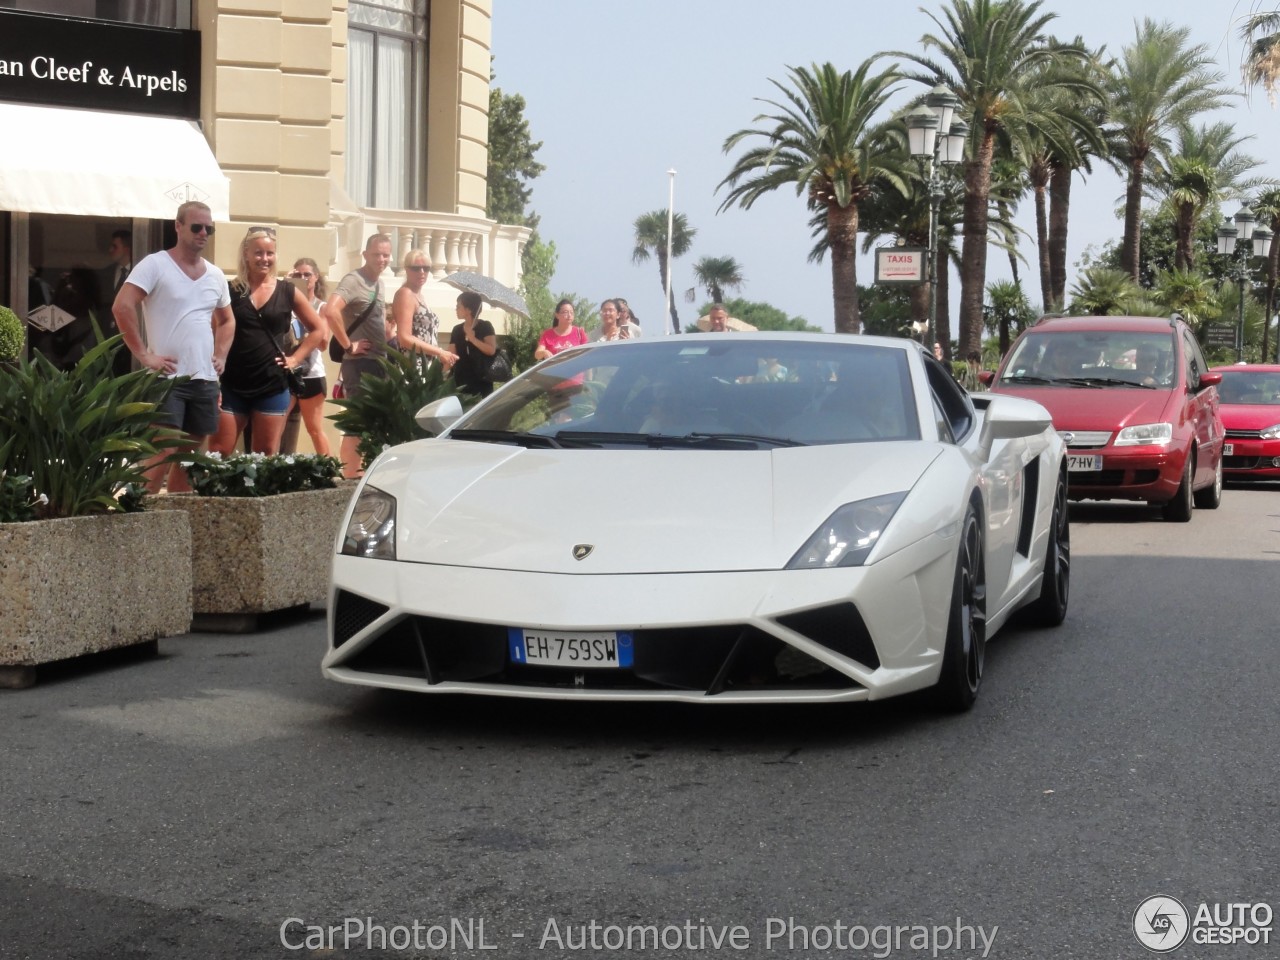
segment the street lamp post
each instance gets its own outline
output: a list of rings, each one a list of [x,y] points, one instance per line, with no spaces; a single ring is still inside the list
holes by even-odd
[[[925,98],[924,105],[907,115],[909,150],[925,170],[929,202],[928,240],[929,330],[924,339],[931,335],[936,337],[938,292],[938,225],[940,206],[944,195],[942,179],[939,175],[939,163],[949,169],[962,160],[969,126],[955,115],[955,109],[961,104],[960,98],[940,83]]]
[[[1231,221],[1227,221],[1217,230],[1217,252],[1229,258],[1232,267],[1229,276],[1237,282],[1238,296],[1238,319],[1236,335],[1236,346],[1237,362],[1243,362],[1245,331],[1245,299],[1246,285],[1251,275],[1250,256],[1266,259],[1269,253],[1272,235],[1268,228],[1256,226],[1256,216],[1247,206],[1243,206],[1234,216],[1234,227]]]

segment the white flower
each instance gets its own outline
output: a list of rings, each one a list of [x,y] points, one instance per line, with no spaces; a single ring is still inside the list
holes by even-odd
[[[35,504],[40,505],[47,505],[49,502],[47,495],[42,493],[35,499]]]
[[[292,466],[295,462],[295,458],[292,456],[285,456],[284,459],[285,464]]]
[[[193,461],[181,461],[180,464],[183,469],[190,469],[193,465]]]
[[[256,484],[253,479],[247,476],[244,479],[244,485],[247,487],[252,487]]]
[[[218,452],[214,451],[207,452],[208,457],[219,461],[222,459],[222,455]]]

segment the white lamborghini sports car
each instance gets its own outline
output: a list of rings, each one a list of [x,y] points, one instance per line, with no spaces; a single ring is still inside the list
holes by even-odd
[[[859,701],[933,688],[942,703],[960,710],[972,704],[981,684],[986,640],[1021,607],[1041,624],[1058,625],[1066,614],[1070,566],[1065,447],[1040,404],[1015,397],[966,394],[942,365],[913,341],[859,336],[723,333],[604,343],[570,349],[530,369],[465,414],[454,396],[423,408],[418,421],[437,436],[388,449],[373,463],[353,497],[334,548],[324,675],[336,681],[409,691],[551,698],[720,702]]]

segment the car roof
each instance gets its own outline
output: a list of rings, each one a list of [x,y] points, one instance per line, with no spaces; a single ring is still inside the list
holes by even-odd
[[[1177,322],[1165,317],[1101,316],[1072,316],[1068,317],[1045,317],[1036,322],[1028,331],[1042,332],[1095,331],[1147,332],[1169,332],[1176,328]]]
[[[1271,373],[1280,373],[1280,364],[1253,364],[1239,363],[1241,364],[1218,365],[1210,368],[1210,372],[1235,373],[1254,373],[1258,372]]]

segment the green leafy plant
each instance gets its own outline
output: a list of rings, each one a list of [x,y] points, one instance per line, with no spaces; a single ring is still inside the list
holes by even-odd
[[[265,455],[257,452],[224,458],[217,454],[195,454],[190,461],[184,461],[193,491],[202,496],[257,497],[310,490],[333,488],[342,476],[342,464],[337,458],[322,455],[290,454]]]
[[[423,405],[459,392],[453,380],[445,378],[439,364],[431,363],[423,371],[415,357],[396,351],[390,351],[388,357],[382,361],[383,376],[364,375],[359,396],[334,401],[342,410],[329,417],[343,432],[361,437],[357,448],[366,469],[386,447],[427,437],[431,435],[417,424],[414,416]],[[474,404],[479,398],[469,394],[458,394],[465,408]]]
[[[15,312],[8,307],[0,306],[0,363],[13,362],[17,360],[21,354],[24,340],[22,324]]]
[[[38,353],[31,361],[22,358],[0,377],[0,437],[8,438],[0,453],[0,470],[11,476],[29,476],[36,499],[36,519],[126,511],[140,507],[140,498],[130,494],[130,486],[145,484],[144,465],[148,459],[181,443],[180,433],[154,424],[154,414],[173,384],[141,369],[117,378],[112,373],[112,350],[121,341],[118,336],[98,343],[71,369],[63,372]]]

